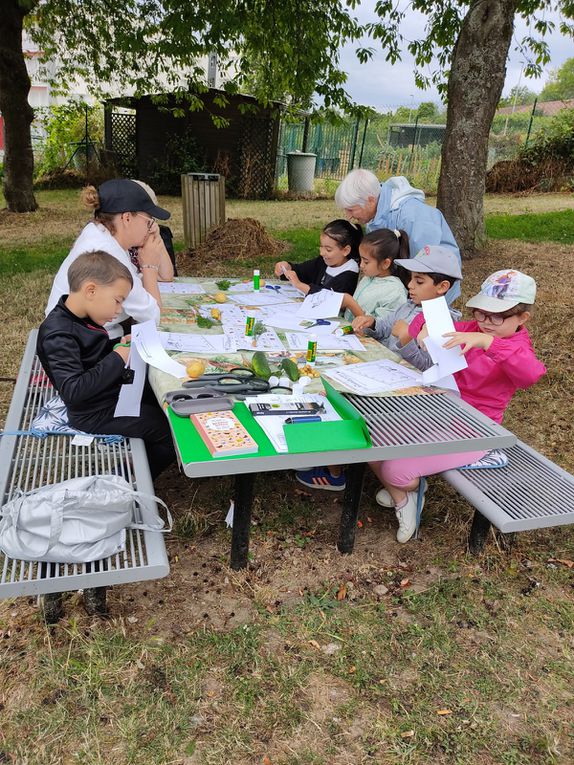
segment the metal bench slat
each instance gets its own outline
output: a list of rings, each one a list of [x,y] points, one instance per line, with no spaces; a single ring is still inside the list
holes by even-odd
[[[463,471],[455,469],[443,472],[443,477],[496,527],[504,533],[523,531],[574,523],[574,476],[519,440],[516,445],[505,450],[509,458],[509,464],[503,468]]]
[[[138,491],[154,494],[144,443],[141,439],[128,439],[119,444],[105,444],[97,439],[87,446],[72,446],[72,436],[49,436],[43,439],[28,435],[0,437],[0,497],[2,505],[11,499],[17,490],[27,491],[78,476],[116,473],[124,477]],[[126,550],[101,561],[85,564],[49,564],[10,559],[0,551],[0,599],[89,588],[161,578],[170,572],[163,534],[131,529],[127,531]],[[5,426],[6,431],[28,430],[40,408],[54,393],[35,354],[37,331],[30,333]]]

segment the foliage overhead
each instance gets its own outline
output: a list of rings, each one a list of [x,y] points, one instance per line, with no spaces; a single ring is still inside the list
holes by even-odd
[[[358,0],[219,0],[196,0],[190,3],[179,0],[126,0],[122,3],[94,0],[89,5],[81,0],[44,0],[37,3],[28,19],[29,31],[49,59],[55,59],[59,62],[58,79],[64,90],[79,76],[87,80],[96,93],[125,92],[127,86],[135,95],[170,92],[178,95],[199,110],[203,105],[197,95],[206,89],[205,65],[201,58],[210,53],[217,54],[219,69],[229,68],[234,80],[225,86],[226,91],[237,92],[249,83],[253,94],[264,104],[274,97],[288,99],[290,108],[312,108],[322,103],[326,108],[353,109],[353,104],[345,89],[346,74],[339,68],[339,51],[342,45],[360,38],[363,29],[351,13]],[[359,60],[366,60],[370,52],[359,47]]]
[[[389,62],[394,63],[401,58],[401,52],[405,47],[414,56],[416,64],[415,79],[417,86],[423,89],[434,83],[444,97],[446,90],[452,51],[460,31],[463,20],[471,4],[460,0],[415,0],[401,6],[394,0],[378,0],[374,8],[380,20],[366,26],[367,32],[375,39],[380,41]],[[534,30],[515,45],[524,58],[526,77],[540,76],[544,67],[550,60],[549,48],[544,36],[556,28],[555,22],[544,17],[548,11],[559,11],[562,17],[558,26],[562,34],[574,36],[574,0],[516,0],[516,14],[529,21],[529,28]],[[424,37],[419,40],[406,40],[400,29],[406,15],[413,10],[419,11],[427,17]]]
[[[561,67],[551,73],[550,77],[541,94],[540,99],[545,101],[574,99],[574,58],[568,58]]]

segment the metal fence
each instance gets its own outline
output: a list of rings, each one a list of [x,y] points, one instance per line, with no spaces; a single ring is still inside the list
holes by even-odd
[[[413,110],[403,107],[400,111],[395,106],[393,114],[412,116],[412,120],[402,121],[391,113],[370,118],[350,118],[337,123],[313,122],[308,119],[295,122],[282,122],[279,135],[275,182],[277,190],[287,190],[287,153],[295,151],[310,152],[317,155],[315,175],[315,190],[330,192],[351,169],[361,167],[372,170],[382,179],[395,175],[407,175],[412,184],[430,193],[436,192],[440,172],[441,150],[446,125],[431,121],[419,120]],[[488,163],[489,168],[498,161],[516,157],[521,148],[534,138],[553,119],[536,104],[511,114],[498,114],[494,120],[490,137]]]

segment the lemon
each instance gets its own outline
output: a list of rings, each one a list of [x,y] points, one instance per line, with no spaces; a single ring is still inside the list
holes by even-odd
[[[221,312],[219,309],[213,308],[210,311],[211,317],[216,320],[220,320],[221,318]]]
[[[225,293],[226,292],[219,291],[221,292],[217,292],[214,296],[214,300],[218,303],[223,303],[227,302],[227,297]]]
[[[186,372],[189,378],[194,379],[199,377],[205,372],[206,366],[205,361],[198,359],[192,359],[186,366]]]

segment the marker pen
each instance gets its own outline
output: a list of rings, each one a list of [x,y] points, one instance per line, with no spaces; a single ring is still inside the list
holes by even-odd
[[[311,415],[313,416],[308,416],[290,417],[285,420],[285,424],[309,423],[312,422],[321,422],[322,420],[321,416],[317,416]]]

